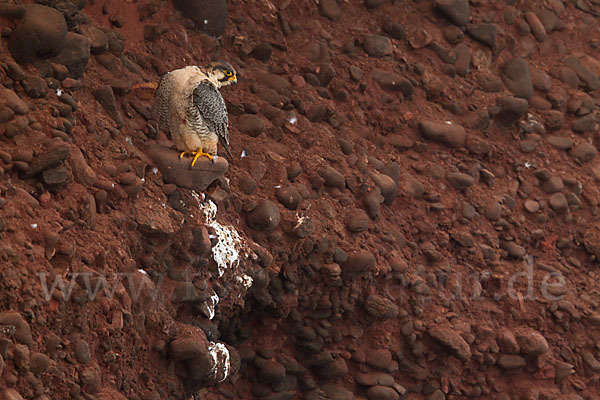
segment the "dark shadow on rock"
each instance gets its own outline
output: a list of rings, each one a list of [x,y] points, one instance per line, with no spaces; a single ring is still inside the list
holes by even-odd
[[[224,157],[218,157],[214,158],[214,162],[203,156],[197,160],[194,166],[191,166],[192,158],[188,156],[181,159],[179,157],[180,152],[172,148],[157,143],[148,146],[147,152],[163,175],[166,182],[175,184],[180,187],[199,191],[203,191],[214,181],[225,174],[228,169],[228,163]]]

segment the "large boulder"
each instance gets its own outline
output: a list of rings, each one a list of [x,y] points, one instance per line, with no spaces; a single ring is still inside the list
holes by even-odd
[[[56,10],[52,8],[40,5],[33,4],[27,6],[24,15],[11,35],[8,42],[8,47],[11,54],[18,63],[28,63],[40,59],[51,58],[60,54],[64,47],[66,42],[67,30],[67,24],[62,14]]]
[[[69,75],[73,78],[77,79],[81,77],[85,71],[90,57],[90,39],[82,35],[70,32],[66,36],[65,44],[63,49],[58,56],[53,59],[52,62],[64,65],[69,71]]]
[[[219,37],[224,33],[227,24],[228,14],[227,4],[226,0],[173,0],[174,7],[184,16],[194,22],[196,28],[212,36]]]
[[[157,143],[148,146],[148,153],[156,165],[163,175],[166,182],[172,183],[180,187],[198,191],[203,191],[213,182],[220,177],[224,175],[228,168],[228,163],[224,157],[220,157],[214,158],[214,163],[205,157],[200,157],[192,168],[191,166],[192,158],[189,156],[182,158],[179,157],[179,152],[173,149]]]

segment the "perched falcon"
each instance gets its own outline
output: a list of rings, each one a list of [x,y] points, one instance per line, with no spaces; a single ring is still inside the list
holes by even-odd
[[[229,148],[228,125],[228,116],[225,103],[218,88],[237,82],[236,73],[234,69],[228,62],[221,61],[211,63],[204,67],[190,66],[169,72],[162,77],[158,86],[156,93],[155,111],[162,129],[166,132],[170,132],[176,148],[181,151],[180,158],[187,154],[193,155],[192,167],[200,156],[206,156],[210,159],[217,154],[217,142],[221,142],[227,153],[232,158]]]

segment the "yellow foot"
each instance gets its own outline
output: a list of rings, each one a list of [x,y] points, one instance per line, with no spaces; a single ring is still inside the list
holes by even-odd
[[[212,161],[213,161],[213,157],[208,153],[205,152],[201,149],[197,150],[199,151],[189,152],[185,151],[180,153],[180,157],[179,158],[181,159],[187,154],[194,156],[191,166],[194,166],[198,158],[202,156],[206,156],[208,158]]]

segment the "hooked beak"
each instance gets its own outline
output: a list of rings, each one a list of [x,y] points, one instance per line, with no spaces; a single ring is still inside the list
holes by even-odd
[[[230,83],[235,84],[237,84],[237,77],[235,76],[233,76],[229,78]]]

